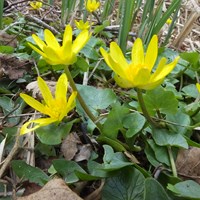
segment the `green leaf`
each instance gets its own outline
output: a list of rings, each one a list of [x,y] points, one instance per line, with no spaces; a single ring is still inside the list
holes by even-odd
[[[129,166],[119,171],[119,173],[115,176],[107,179],[103,188],[102,193],[102,200],[143,200],[144,185],[144,181],[145,179],[141,172],[133,167],[134,166]]]
[[[113,103],[116,102],[116,98],[117,100],[115,93],[110,89],[102,89],[96,88],[92,86],[81,85],[77,85],[77,87],[82,97],[86,100],[86,104],[92,109],[96,111],[97,110],[105,109]]]
[[[123,119],[123,126],[129,130],[126,133],[126,137],[128,138],[132,137],[140,131],[141,131],[144,125],[146,120],[145,119],[141,114],[137,113],[132,113],[128,115]]]
[[[123,122],[125,115],[126,117],[129,112],[129,110],[128,108],[124,106],[119,104],[120,103],[117,103],[113,105],[112,109],[109,113],[108,117],[107,118],[103,125],[103,135],[104,135],[110,138],[116,138],[118,134],[118,131],[123,128]]]
[[[152,149],[155,155],[155,157],[159,163],[163,163],[167,165],[168,166],[170,166],[169,155],[168,157],[168,152],[165,146],[160,146],[156,145],[154,141],[152,139],[148,139],[147,142]]]
[[[195,85],[196,84],[190,84],[182,88],[182,92],[184,92],[186,97],[190,97],[197,98],[199,94],[199,93]]]
[[[180,54],[180,57],[185,60],[189,62],[191,65],[193,69],[197,69],[199,67],[200,63],[200,54],[197,52],[184,52]]]
[[[126,166],[133,165],[133,163],[127,161],[127,160],[123,154],[124,153],[118,152],[114,153],[113,148],[108,145],[103,145],[104,149],[104,153],[105,151],[103,158],[103,169],[106,170],[111,171],[116,170],[122,168]]]
[[[27,179],[31,182],[39,184],[41,187],[51,179],[41,170],[39,168],[33,167],[25,163],[25,161],[17,160],[13,160],[11,163],[11,165],[14,171],[19,178],[23,178]]]
[[[170,200],[170,199],[167,194],[166,192],[160,183],[156,180],[152,178],[147,178],[145,181],[144,199],[145,200]]]
[[[72,161],[70,161],[62,159],[56,159],[58,160],[53,160],[52,162],[53,166],[58,173],[63,177],[66,183],[73,183],[78,181],[79,179],[76,174],[76,171],[79,171],[86,174],[86,173],[76,162]]]
[[[58,125],[56,124],[58,123],[53,123],[47,126],[41,127],[40,128],[35,130],[37,136],[41,142],[42,143],[48,145],[56,145],[61,143],[63,138],[66,137],[67,133],[68,135],[72,127],[74,121],[70,121],[72,122],[62,123]]]
[[[104,30],[105,27],[106,29],[107,25],[108,27],[110,23],[109,20],[105,20],[105,22],[104,20],[102,25],[95,26],[94,30],[93,31],[94,34],[97,34]]]
[[[182,134],[182,135],[190,132],[190,130],[185,127],[190,126],[191,121],[190,116],[184,113],[183,113],[180,109],[177,113],[172,115],[173,114],[168,114],[166,117],[167,120],[176,124],[178,125],[172,125],[170,126],[171,128],[175,133]]]
[[[14,52],[14,48],[11,46],[5,46],[1,45],[0,48],[0,53],[9,54],[13,53]]]
[[[8,120],[5,120],[13,126],[19,123],[20,119],[20,117],[17,117],[18,116],[22,113],[23,108],[25,107],[25,103],[23,102],[21,98],[18,98],[15,102],[10,98],[6,96],[2,96],[4,97],[0,97],[0,107],[3,109],[4,115],[12,114],[10,115],[15,115],[17,116],[15,117],[6,119]]]
[[[186,140],[181,134],[172,132],[166,129],[154,129],[153,128],[152,133],[153,138],[157,145],[164,146],[173,146],[185,148],[187,149],[188,147],[187,141]]]
[[[160,112],[165,114],[169,113],[173,114],[177,112],[178,106],[178,101],[175,96],[173,92],[165,90],[165,89],[160,86],[153,90],[147,91],[144,97],[145,104],[147,108],[150,113],[155,113],[156,111],[160,111]]]
[[[168,189],[174,193],[175,193],[176,196],[189,199],[199,200],[200,198],[200,185],[197,183],[191,180],[186,180],[188,181],[181,182],[174,185],[168,184],[167,189]]]
[[[78,58],[75,64],[80,70],[81,68],[81,71],[86,72],[87,72],[88,68],[89,70],[89,65],[83,57],[78,57]]]

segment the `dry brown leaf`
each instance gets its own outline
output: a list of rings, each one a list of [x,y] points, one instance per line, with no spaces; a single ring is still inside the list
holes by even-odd
[[[65,159],[70,160],[72,160],[77,152],[78,150],[78,144],[82,143],[81,142],[79,138],[76,133],[72,133],[68,135],[63,141],[61,147],[61,151],[63,154],[65,158]]]
[[[178,173],[186,178],[188,178],[193,179],[199,183],[200,183],[200,148],[192,147],[190,149],[182,150],[179,151],[176,162],[176,165]]]
[[[31,69],[31,65],[32,65],[30,61],[28,60],[20,60],[16,57],[12,55],[2,54],[0,54],[0,67],[1,71],[5,74],[11,79],[13,80],[16,79],[23,77],[23,74],[30,69]]]
[[[17,200],[84,200],[81,198],[69,188],[63,180],[58,178],[56,178],[51,180],[40,190],[39,191],[27,196],[17,198]]]
[[[92,152],[92,148],[90,144],[86,144],[82,145],[79,145],[79,153],[75,155],[74,161],[75,160],[77,162],[79,162],[85,160],[89,160],[90,157]]]

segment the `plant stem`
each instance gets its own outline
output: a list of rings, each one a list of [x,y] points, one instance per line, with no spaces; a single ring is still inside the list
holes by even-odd
[[[158,125],[151,117],[148,112],[146,108],[142,94],[142,93],[141,89],[137,89],[137,94],[139,103],[142,110],[144,116],[149,123],[154,126],[158,127]]]
[[[174,160],[172,152],[171,146],[169,146],[167,147],[170,160],[172,171],[174,177],[178,177],[177,174],[176,166]]]
[[[76,91],[77,93],[77,98],[80,104],[85,112],[88,116],[93,122],[96,125],[100,132],[101,132],[102,128],[101,124],[99,122],[98,123],[96,118],[89,109],[82,97],[77,89],[76,85],[75,84],[73,79],[69,70],[69,66],[66,66],[64,69],[69,81],[71,88],[72,86],[73,91]]]

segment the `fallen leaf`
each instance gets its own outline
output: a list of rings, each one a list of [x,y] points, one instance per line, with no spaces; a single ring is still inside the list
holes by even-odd
[[[77,163],[78,162],[85,160],[89,160],[90,157],[92,152],[92,148],[90,144],[85,144],[83,145],[79,145],[79,152],[75,155],[74,159]]]
[[[200,183],[200,148],[194,147],[189,147],[191,148],[184,150],[186,149],[181,149],[178,154],[177,158],[176,163],[177,170],[179,174],[187,179],[187,178],[192,179],[199,183]]]
[[[56,178],[51,180],[40,190],[39,191],[27,196],[17,198],[17,200],[84,200],[81,198],[69,188],[63,180],[58,178]]]
[[[72,133],[68,135],[63,141],[61,147],[61,151],[63,154],[65,158],[65,159],[70,160],[72,160],[76,154],[78,150],[78,146],[77,145],[81,143],[81,142],[76,133]]]
[[[21,60],[16,57],[12,55],[4,54],[0,54],[0,71],[3,70],[4,74],[6,74],[9,78],[9,79],[13,80],[18,79],[24,76],[22,75],[31,68],[32,64],[31,63],[29,60]]]

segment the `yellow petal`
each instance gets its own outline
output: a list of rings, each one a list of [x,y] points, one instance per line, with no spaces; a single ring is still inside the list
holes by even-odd
[[[31,96],[24,94],[21,93],[20,96],[27,104],[36,110],[44,114],[46,114],[45,112],[45,108],[43,104],[42,104],[38,101],[31,97]]]
[[[62,45],[65,45],[65,43],[72,43],[72,29],[70,25],[68,25],[65,27],[65,31],[64,32]]]
[[[72,49],[75,54],[77,54],[85,45],[88,41],[90,37],[89,32],[88,30],[83,30],[77,37],[74,41],[73,44]]]
[[[46,56],[45,60],[48,61],[49,59],[52,65],[62,64],[62,57],[61,52],[55,49],[48,46],[46,47],[44,47],[44,52]]]
[[[38,85],[42,94],[43,97],[46,104],[49,105],[49,102],[53,100],[53,97],[49,88],[44,80],[40,77],[37,78]]]
[[[163,79],[159,79],[159,80],[154,82],[150,82],[145,85],[143,85],[139,88],[142,89],[147,90],[151,90],[155,88],[161,84],[163,84],[161,83],[165,80]]]
[[[120,76],[116,74],[114,75],[114,79],[119,86],[123,88],[130,88],[134,87],[134,84],[126,79],[125,79]]]
[[[199,93],[200,93],[200,84],[198,83],[196,83],[196,87]]]
[[[55,49],[59,49],[60,47],[60,46],[57,40],[51,31],[47,29],[45,29],[44,34],[44,38],[47,45],[48,46]]]
[[[44,52],[43,52],[39,49],[30,43],[27,44],[35,51],[45,58],[46,56]]]
[[[110,47],[110,55],[115,62],[118,63],[125,68],[129,65],[128,64],[120,48],[117,44],[116,42],[111,42]]]
[[[150,73],[148,69],[144,68],[143,68],[139,70],[137,74],[134,78],[133,82],[136,87],[141,88],[141,86],[147,84],[149,82],[151,74]]]
[[[161,59],[161,60],[154,74],[152,75],[151,80],[153,81],[157,81],[157,80],[165,78],[174,68],[178,62],[178,61],[180,57],[176,57],[173,62],[170,63],[166,65],[162,65],[164,64],[164,59]]]
[[[42,51],[45,45],[46,47],[46,45],[37,35],[33,34],[32,33],[32,37],[35,42],[39,47]]]
[[[141,66],[144,62],[144,51],[142,41],[140,38],[137,38],[134,43],[133,47],[132,48],[132,63],[133,65],[137,65]]]
[[[126,74],[124,66],[123,67],[120,63],[116,63],[111,57],[109,53],[107,53],[101,46],[100,51],[101,53],[105,60],[105,61],[110,68],[117,74],[125,78],[126,76]]]
[[[71,96],[70,96],[66,105],[64,106],[63,111],[60,115],[59,117],[59,121],[60,121],[66,116],[68,112],[72,110],[75,106],[76,104],[75,103],[75,99],[77,95],[77,92],[72,92]]]
[[[62,99],[66,100],[67,96],[68,82],[66,74],[63,73],[59,78],[57,84],[56,84],[55,99]]]
[[[158,39],[157,35],[154,35],[151,40],[148,46],[145,58],[145,66],[148,67],[149,71],[151,71],[154,66],[155,63],[157,58],[158,52]]]
[[[28,133],[37,129],[43,126],[46,126],[54,122],[56,122],[56,120],[51,118],[39,118],[41,119],[32,120],[27,122],[21,127],[20,131],[20,135],[22,135]],[[30,128],[27,127],[31,124],[33,123],[37,125],[32,125],[32,127]]]

